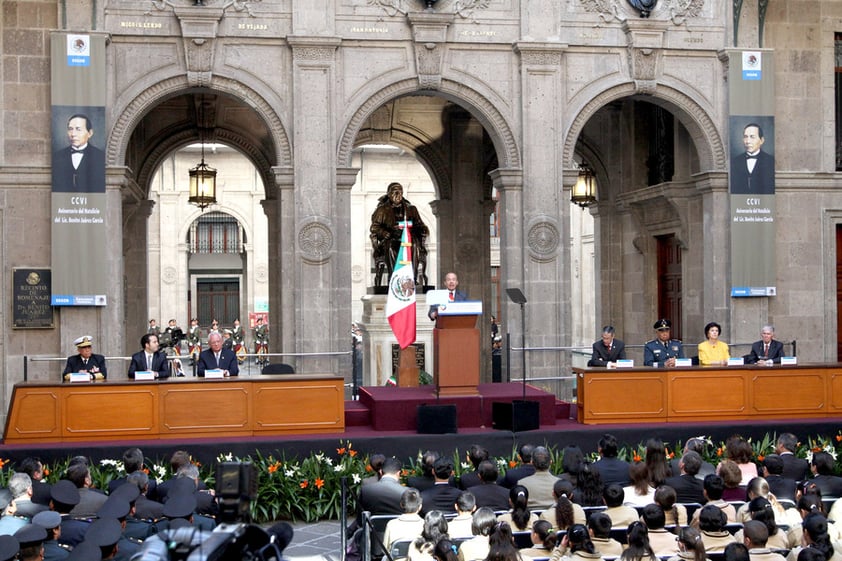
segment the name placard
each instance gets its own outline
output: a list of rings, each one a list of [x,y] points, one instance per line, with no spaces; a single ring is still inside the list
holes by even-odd
[[[83,383],[91,382],[91,375],[86,372],[75,372],[70,374],[69,382],[74,383],[80,383],[85,382]]]
[[[135,371],[135,380],[142,381],[151,381],[155,380],[155,372],[151,371]]]
[[[744,365],[744,358],[742,357],[730,357],[727,362],[728,367],[729,366],[740,366]]]
[[[676,358],[675,361],[675,366],[678,367],[691,367],[692,365],[692,359],[688,358]]]
[[[617,369],[618,368],[633,368],[634,366],[634,360],[632,359],[618,359],[615,364]]]
[[[797,358],[794,356],[790,356],[788,357],[781,357],[781,365],[796,365],[797,363]]]
[[[220,369],[211,369],[205,371],[205,378],[212,379],[220,379],[224,378],[224,371]]]

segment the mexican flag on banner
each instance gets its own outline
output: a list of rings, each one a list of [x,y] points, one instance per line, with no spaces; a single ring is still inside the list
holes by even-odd
[[[406,348],[414,342],[416,337],[416,301],[414,271],[412,264],[412,249],[411,236],[409,230],[411,223],[404,221],[402,227],[401,245],[388,286],[388,294],[386,306],[386,313],[389,323],[401,349]]]

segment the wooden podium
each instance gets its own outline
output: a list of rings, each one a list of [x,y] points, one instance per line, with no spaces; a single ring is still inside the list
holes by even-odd
[[[478,314],[444,314],[440,313],[437,317],[434,338],[435,381],[440,396],[478,395],[480,344],[480,330],[476,327]]]

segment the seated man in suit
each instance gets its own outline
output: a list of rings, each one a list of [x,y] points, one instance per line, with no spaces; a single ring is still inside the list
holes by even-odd
[[[625,346],[622,340],[615,339],[615,330],[613,326],[608,326],[603,327],[601,340],[593,343],[592,348],[592,358],[588,361],[587,366],[592,367],[606,367],[610,363],[614,363],[618,360],[626,358],[625,353]]]
[[[701,457],[697,452],[689,451],[682,456],[679,466],[681,471],[680,475],[667,478],[663,483],[675,489],[677,496],[677,501],[683,503],[702,503],[706,502],[704,495],[704,487],[703,482],[695,477],[701,466],[702,461]]]
[[[783,355],[783,343],[774,339],[775,330],[773,325],[764,325],[761,331],[761,340],[752,344],[751,351],[745,358],[745,363],[749,364],[770,365],[774,363],[779,364]]]
[[[101,380],[107,378],[107,370],[104,356],[92,353],[92,346],[93,338],[89,334],[75,339],[74,344],[78,350],[78,354],[69,356],[62,374],[65,380],[70,380],[70,373],[83,372],[88,373],[92,379]]]
[[[786,432],[778,436],[775,452],[780,455],[784,465],[783,476],[797,481],[802,481],[808,478],[810,470],[810,463],[805,459],[799,458],[795,455],[799,446],[798,437],[792,433]]]
[[[159,351],[159,340],[158,335],[151,333],[146,333],[141,337],[140,342],[143,350],[133,354],[130,363],[127,374],[128,378],[135,379],[135,372],[142,371],[151,371],[155,373],[155,378],[166,378],[170,376],[170,370],[169,363],[164,352]]]
[[[222,348],[222,335],[217,332],[213,332],[209,335],[208,342],[210,348],[202,351],[199,356],[197,375],[204,378],[206,370],[217,369],[222,370],[225,377],[239,375],[239,370],[238,361],[233,350]]]

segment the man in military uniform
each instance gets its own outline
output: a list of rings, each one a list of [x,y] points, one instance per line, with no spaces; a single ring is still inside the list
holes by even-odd
[[[184,338],[184,334],[181,328],[177,324],[176,320],[174,318],[169,320],[168,325],[163,334],[158,338],[162,347],[171,348],[176,356],[181,356],[181,342]]]
[[[657,338],[647,342],[644,347],[644,365],[658,367],[675,367],[675,358],[684,358],[682,341],[670,338],[671,323],[669,319],[663,318],[655,323],[653,327],[657,332]]]
[[[244,357],[246,350],[244,343],[244,330],[241,325],[239,319],[235,319],[233,323],[233,327],[231,336],[233,340],[234,350],[240,363],[244,362]]]
[[[90,375],[91,379],[101,380],[107,378],[107,370],[104,356],[92,353],[92,346],[93,338],[89,334],[75,339],[74,344],[79,352],[78,354],[69,356],[62,374],[65,380],[70,380],[70,373],[81,372],[86,372]]]
[[[154,334],[157,336],[161,335],[160,334],[160,329],[156,322],[154,318],[149,320],[149,326],[147,332],[147,333]]]
[[[256,362],[258,364],[264,363],[268,364],[268,359],[264,358],[264,356],[268,351],[268,326],[265,325],[262,317],[258,317],[254,328],[255,348],[255,354],[258,355]]]
[[[198,324],[198,320],[194,317],[191,321],[191,325],[187,333],[188,349],[191,359],[191,365],[194,363],[201,351],[201,329]]]

